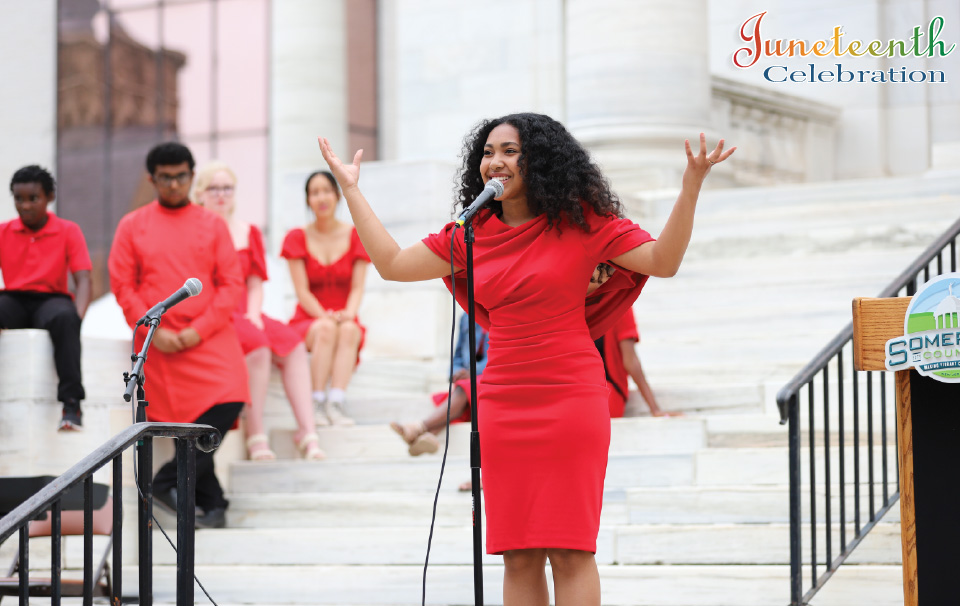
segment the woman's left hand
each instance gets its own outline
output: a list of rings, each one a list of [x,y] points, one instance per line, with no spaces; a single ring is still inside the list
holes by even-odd
[[[248,320],[257,328],[260,330],[264,330],[264,326],[261,314],[248,311],[245,315]]]
[[[683,185],[687,185],[699,187],[714,165],[724,161],[735,151],[736,147],[723,152],[724,140],[720,139],[715,149],[708,154],[706,144],[705,134],[700,132],[700,151],[695,157],[692,151],[689,140],[685,140],[685,149],[688,161],[683,177]]]
[[[319,146],[323,157],[329,167],[331,172],[343,190],[356,186],[358,184],[360,167],[363,151],[362,149],[358,150],[355,155],[352,164],[344,164],[333,151],[332,147],[327,139],[323,137],[318,137]]]

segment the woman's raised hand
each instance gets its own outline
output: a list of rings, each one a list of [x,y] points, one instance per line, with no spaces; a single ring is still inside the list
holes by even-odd
[[[705,134],[700,132],[700,148],[699,153],[694,157],[689,140],[685,140],[685,147],[688,163],[683,179],[686,185],[688,179],[694,179],[698,181],[694,185],[699,185],[709,172],[713,165],[720,163],[729,157],[736,150],[736,146],[724,152],[723,149],[725,140],[721,139],[715,149],[708,154],[706,144]]]
[[[363,150],[361,149],[357,151],[352,164],[347,165],[342,162],[333,151],[329,141],[323,137],[317,137],[323,158],[327,163],[332,173],[343,190],[357,185],[359,178],[359,171]]]

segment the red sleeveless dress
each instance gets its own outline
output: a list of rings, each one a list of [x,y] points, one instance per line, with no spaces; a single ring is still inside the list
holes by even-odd
[[[261,330],[246,318],[247,306],[246,280],[252,275],[258,276],[265,282],[268,278],[264,246],[261,231],[251,223],[247,247],[237,251],[244,280],[244,293],[233,316],[234,324],[244,355],[262,347],[269,347],[273,353],[281,357],[287,356],[302,340],[299,334],[288,326],[264,314],[260,314],[264,328]]]
[[[599,216],[588,206],[583,207],[590,231],[564,221],[548,230],[544,214],[516,228],[506,225],[489,209],[475,217],[474,269],[478,321],[489,330],[488,365],[478,381],[478,407],[483,485],[487,520],[486,547],[488,553],[531,548],[564,548],[595,552],[610,437],[608,393],[602,362],[594,343],[636,299],[647,277],[621,269],[585,302],[586,287],[596,265],[653,239],[630,220]],[[424,243],[441,258],[449,260],[453,238],[453,264],[466,267],[463,231],[448,224],[442,232],[424,238]],[[456,298],[465,306],[466,292],[465,271],[455,274]]]
[[[325,309],[335,311],[343,310],[350,293],[354,263],[359,262],[369,263],[370,259],[363,247],[355,228],[352,228],[350,247],[344,255],[329,265],[325,265],[309,254],[306,244],[306,235],[303,228],[295,228],[286,234],[281,251],[281,257],[288,259],[301,259],[305,261],[307,275],[311,292]],[[315,318],[311,316],[298,304],[294,314],[288,324],[303,340]],[[358,317],[353,320],[361,328],[361,339],[359,352],[363,346],[366,329],[360,322]]]

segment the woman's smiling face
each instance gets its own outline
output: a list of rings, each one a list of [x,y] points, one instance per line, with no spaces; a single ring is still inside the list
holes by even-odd
[[[523,180],[520,169],[521,142],[518,130],[510,124],[503,123],[491,130],[484,146],[484,151],[480,165],[480,169],[483,182],[487,183],[490,179],[498,179],[504,187],[504,194],[496,199],[503,201],[515,201],[526,200],[526,187]]]

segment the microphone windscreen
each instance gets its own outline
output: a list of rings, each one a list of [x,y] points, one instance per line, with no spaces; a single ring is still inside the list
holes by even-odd
[[[184,285],[188,291],[190,296],[195,296],[199,294],[202,290],[202,285],[201,281],[196,278],[189,278]]]
[[[491,179],[486,183],[485,189],[493,189],[495,193],[494,198],[497,198],[503,195],[504,191],[503,184],[499,180],[495,179]]]

